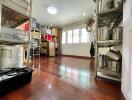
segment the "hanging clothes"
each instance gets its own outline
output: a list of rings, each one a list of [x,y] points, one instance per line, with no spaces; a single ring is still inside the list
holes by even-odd
[[[95,54],[95,50],[93,42],[91,44],[90,54],[92,58]]]

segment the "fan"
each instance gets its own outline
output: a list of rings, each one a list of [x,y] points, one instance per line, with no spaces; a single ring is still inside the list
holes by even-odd
[[[87,22],[86,23],[86,30],[89,32],[94,31],[93,27],[95,27],[94,24],[95,24],[95,20],[93,18],[89,18]]]

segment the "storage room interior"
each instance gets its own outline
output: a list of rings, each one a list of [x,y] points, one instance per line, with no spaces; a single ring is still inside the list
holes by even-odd
[[[132,61],[132,49],[131,45],[132,41],[131,27],[132,23],[131,11],[132,1],[130,0],[0,0],[0,100],[132,100]]]

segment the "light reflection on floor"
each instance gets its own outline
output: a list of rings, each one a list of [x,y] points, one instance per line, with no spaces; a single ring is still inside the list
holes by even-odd
[[[60,74],[62,77],[62,79],[67,79],[68,78],[70,80],[77,82],[80,86],[84,88],[87,87],[88,87],[89,79],[90,74],[89,73],[88,71],[83,69],[79,69],[67,66],[63,65],[61,65],[60,68]]]
[[[88,66],[90,66],[90,64],[91,60],[82,60],[80,59],[79,61],[75,61],[77,60],[75,59],[70,58],[66,59],[67,58],[63,59],[63,57],[60,61],[60,59],[56,60],[56,59],[51,57],[51,58],[44,60],[43,59],[36,63],[33,63],[33,69],[35,70],[39,70],[47,72],[60,77],[61,79],[70,84],[71,83],[75,85],[85,89],[89,87],[90,75],[91,73]],[[44,64],[45,66],[42,65]]]

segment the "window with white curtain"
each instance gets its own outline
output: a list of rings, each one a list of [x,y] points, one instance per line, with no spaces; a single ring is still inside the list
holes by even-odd
[[[66,42],[66,32],[63,32],[62,35],[62,44],[65,44]]]
[[[86,43],[90,41],[90,38],[88,37],[90,37],[88,32],[87,32],[86,28],[82,28],[81,33],[81,43]]]
[[[72,30],[71,30],[67,32],[67,43],[71,44],[73,39]]]
[[[74,29],[73,32],[73,43],[79,43],[79,37],[80,37],[79,33],[79,29]]]
[[[78,28],[75,28],[71,30],[65,31],[62,33],[62,44],[66,44],[67,42],[67,44],[78,43],[86,43],[90,42],[90,34],[91,33],[87,32],[86,28],[82,27]]]

